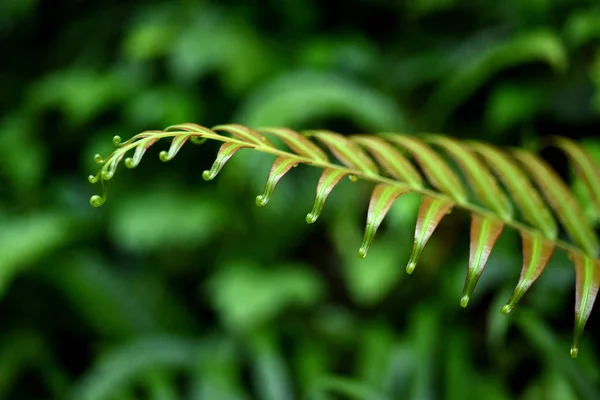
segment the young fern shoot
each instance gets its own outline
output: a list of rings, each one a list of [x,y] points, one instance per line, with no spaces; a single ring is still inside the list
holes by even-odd
[[[106,182],[113,177],[120,162],[131,149],[134,153],[123,161],[126,167],[133,168],[139,164],[146,150],[160,139],[172,138],[170,149],[159,154],[162,161],[170,161],[188,140],[198,144],[210,139],[222,143],[211,169],[203,172],[202,177],[208,181],[214,179],[224,165],[238,150],[246,148],[276,156],[262,193],[255,199],[258,206],[267,204],[281,178],[294,166],[305,164],[322,169],[312,209],[306,216],[307,223],[314,223],[318,218],[330,193],[342,178],[361,179],[375,184],[370,201],[363,241],[358,252],[359,257],[366,257],[377,230],[396,199],[411,191],[423,195],[417,219],[412,253],[405,268],[408,274],[412,273],[426,244],[443,217],[454,208],[464,209],[471,214],[469,265],[460,304],[466,307],[493,248],[505,226],[518,230],[522,238],[523,264],[520,276],[512,295],[501,311],[508,315],[543,271],[556,248],[566,251],[574,264],[576,276],[575,322],[571,356],[576,357],[582,333],[593,306],[600,283],[599,239],[570,189],[544,161],[534,154],[520,149],[503,150],[481,142],[463,141],[440,135],[422,135],[418,137],[394,133],[346,136],[327,131],[309,131],[302,134],[286,128],[263,128],[255,130],[236,124],[220,125],[210,129],[189,122],[169,127],[163,131],[149,131],[141,133],[124,142],[116,135],[113,141],[117,147],[106,159],[96,154],[95,159],[102,166],[97,175],[88,177],[91,183],[101,182],[104,194],[91,196],[90,204],[97,207],[106,202]],[[590,194],[597,219],[600,218],[600,165],[578,144],[566,138],[555,138],[552,143],[567,154]],[[462,171],[465,179],[459,177],[443,158],[442,153],[454,160]],[[560,225],[570,238],[568,242],[557,238]],[[268,137],[279,138],[286,148],[278,148]],[[514,215],[517,208],[524,221],[515,220]],[[319,144],[328,149],[333,156],[333,161]],[[469,199],[467,184],[476,199]],[[418,171],[413,162],[418,165],[424,176]]]

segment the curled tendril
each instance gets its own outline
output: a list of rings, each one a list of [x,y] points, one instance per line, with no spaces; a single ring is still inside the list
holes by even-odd
[[[93,207],[99,207],[103,205],[106,201],[107,197],[107,190],[106,186],[102,180],[102,195],[93,195],[90,199],[90,205]],[[94,183],[98,181],[98,176],[94,177],[95,181]],[[92,176],[89,177],[92,178]]]
[[[174,136],[170,147],[168,151],[162,151],[158,154],[161,161],[165,162],[169,161],[174,158],[185,142],[190,138],[191,134],[186,134],[188,135]]]
[[[119,135],[115,135],[113,138],[113,144],[116,146],[120,146],[122,144],[122,140],[120,136]]]
[[[217,156],[210,170],[206,170],[202,172],[202,177],[205,181],[209,181],[215,178],[227,161],[239,150],[243,148],[249,147],[248,145],[236,143],[223,143],[220,148],[218,152]]]
[[[105,202],[106,201],[106,197],[98,195],[93,195],[90,199],[90,205],[94,207],[98,207],[102,206]]]
[[[165,162],[169,161],[172,157],[170,157],[168,152],[163,150],[159,153],[159,157],[161,161]]]
[[[124,162],[125,166],[130,169],[132,169],[134,168],[138,165],[137,161],[136,163],[132,157],[129,157],[124,160]]]
[[[108,165],[107,163],[107,167],[102,170],[100,174],[102,180],[105,181],[111,180],[116,171],[117,163],[118,165],[118,160],[116,159],[112,159]]]
[[[139,141],[142,142],[137,146],[134,153],[132,157],[127,157],[124,161],[125,166],[130,169],[136,167],[140,163],[143,156],[147,149],[159,139],[150,137]]]
[[[99,154],[95,154],[94,157],[94,161],[98,164],[103,164],[105,161],[101,155]]]
[[[110,180],[114,175],[114,170],[103,170],[101,173],[101,179],[104,181]]]
[[[269,173],[265,186],[264,192],[256,197],[256,204],[260,207],[265,206],[269,201],[274,191],[276,186],[280,180],[290,169],[299,163],[295,160],[283,157],[280,157],[275,160]]]

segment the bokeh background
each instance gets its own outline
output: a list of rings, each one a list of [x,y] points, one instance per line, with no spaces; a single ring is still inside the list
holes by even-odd
[[[255,127],[281,125],[296,129],[324,128],[346,133],[387,131],[412,132],[432,131],[528,149],[546,136],[558,134],[578,139],[591,150],[600,148],[600,4],[594,0],[405,0],[280,0],[172,1],[0,0],[0,399],[148,400],[426,399],[599,399],[599,312],[592,313],[578,360],[568,358],[573,321],[574,271],[564,254],[558,251],[542,276],[509,318],[499,312],[517,281],[522,262],[518,234],[504,231],[467,309],[460,308],[459,300],[468,261],[468,215],[458,211],[446,218],[432,238],[413,276],[405,274],[420,197],[408,194],[396,202],[365,261],[357,257],[371,186],[343,181],[335,190],[316,225],[305,224],[320,171],[299,167],[284,178],[267,207],[256,208],[253,197],[262,192],[271,157],[242,150],[212,183],[202,181],[201,172],[211,166],[218,145],[186,145],[173,161],[163,165],[156,156],[168,143],[156,143],[136,170],[121,168],[109,185],[109,199],[101,209],[90,208],[89,197],[101,189],[88,183],[87,176],[98,171],[92,155],[112,152],[112,138],[190,121],[209,126],[233,121]],[[572,176],[563,157],[548,151],[543,154],[567,180]]]

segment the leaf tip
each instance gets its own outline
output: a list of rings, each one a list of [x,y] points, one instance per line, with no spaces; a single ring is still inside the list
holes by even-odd
[[[257,196],[256,197],[256,205],[260,207],[262,207],[266,205],[269,201],[269,197],[264,195],[259,195]]]
[[[211,181],[214,177],[215,175],[211,172],[213,171],[205,170],[204,170],[202,174],[202,178],[206,181]]]
[[[93,207],[99,207],[103,205],[106,199],[104,197],[97,195],[93,195],[90,199],[90,205]]]
[[[129,157],[124,160],[124,162],[125,166],[129,169],[135,168],[137,165],[134,161],[134,159],[130,157]]]
[[[416,267],[416,262],[411,261],[411,263],[410,261],[406,267],[406,273],[410,275],[410,273],[411,275]]]
[[[315,223],[318,218],[318,214],[311,212],[306,215],[306,222],[309,224]]]
[[[509,304],[505,304],[501,309],[502,314],[506,315],[510,314],[514,307],[514,305]]]
[[[103,158],[99,153],[95,154],[93,158],[96,163],[99,164],[103,164],[105,162]]]
[[[358,251],[358,256],[363,259],[366,258],[368,251],[368,247],[366,244],[362,244]]]
[[[166,162],[170,160],[171,158],[168,152],[163,150],[159,153],[159,157],[161,161]]]
[[[100,174],[102,180],[107,181],[111,179],[114,175],[115,170],[113,167],[112,169],[104,170],[102,170],[102,172]],[[96,177],[95,179],[97,179]],[[93,183],[95,183],[94,181]],[[88,178],[89,180],[89,177]]]
[[[463,295],[460,301],[460,305],[462,308],[466,308],[468,304],[470,299],[469,295]]]
[[[570,354],[571,358],[577,358],[578,354],[578,349],[577,345],[574,344],[571,348],[570,350]]]

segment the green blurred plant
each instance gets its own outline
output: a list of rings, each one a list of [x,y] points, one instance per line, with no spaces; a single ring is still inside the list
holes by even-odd
[[[337,8],[315,1],[206,0],[156,1],[4,0],[0,2],[0,42],[4,58],[0,74],[0,218],[0,399],[23,399],[279,400],[296,398],[322,400],[345,398],[478,400],[599,398],[598,319],[589,318],[578,359],[570,362],[564,349],[569,341],[575,273],[564,251],[556,251],[518,308],[507,317],[498,311],[510,296],[521,270],[520,232],[504,228],[465,311],[453,302],[464,283],[464,268],[469,263],[467,219],[453,212],[437,227],[419,261],[419,271],[409,278],[399,266],[409,259],[421,197],[418,192],[404,194],[394,203],[378,230],[365,262],[348,247],[361,242],[372,184],[342,179],[331,193],[317,227],[304,224],[297,205],[310,203],[320,170],[299,167],[277,186],[277,193],[266,208],[252,207],[251,193],[262,192],[271,161],[257,150],[232,159],[214,184],[197,186],[198,169],[210,168],[212,144],[179,154],[172,169],[152,165],[110,183],[111,197],[126,190],[125,198],[94,211],[85,206],[88,189],[81,180],[94,166],[90,154],[112,152],[109,138],[116,132],[137,132],[187,121],[203,121],[208,127],[226,120],[252,126],[324,127],[339,132],[433,132],[537,151],[537,143],[556,133],[574,139],[598,160],[600,101],[600,10],[596,0],[523,0],[459,2],[455,0],[349,1]],[[540,154],[565,179],[590,223],[597,214],[583,177],[566,164],[563,153],[547,147]]]

